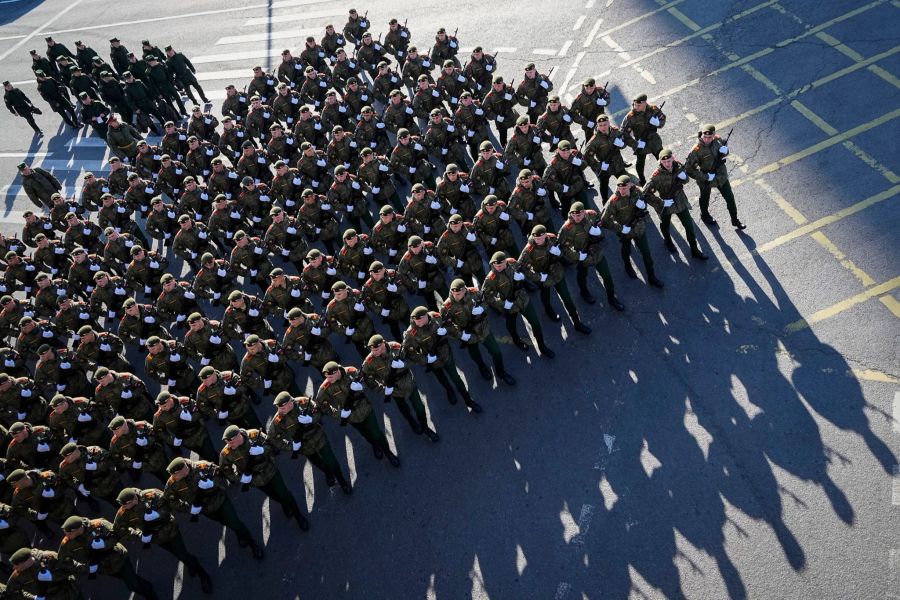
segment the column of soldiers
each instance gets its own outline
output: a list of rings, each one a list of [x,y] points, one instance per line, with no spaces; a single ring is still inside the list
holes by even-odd
[[[107,174],[86,173],[81,192],[67,199],[51,172],[20,164],[25,190],[40,210],[27,213],[21,239],[0,237],[0,331],[4,369],[0,376],[0,427],[4,482],[0,488],[1,551],[12,565],[9,590],[77,598],[77,577],[116,576],[133,592],[154,598],[153,584],[136,574],[125,541],[159,546],[177,557],[210,593],[213,581],[183,540],[176,512],[224,524],[258,560],[265,555],[230,500],[229,489],[260,489],[305,531],[310,525],[280,470],[303,455],[323,474],[327,486],[352,494],[352,487],[332,448],[325,416],[354,429],[394,468],[401,462],[381,427],[370,393],[396,406],[414,434],[440,440],[420,393],[420,383],[434,378],[452,406],[461,399],[470,415],[484,411],[460,375],[456,354],[463,348],[484,380],[515,386],[494,328],[501,317],[512,347],[553,359],[534,298],[550,322],[560,322],[557,296],[577,332],[590,335],[566,282],[572,269],[584,304],[595,305],[590,280],[596,270],[611,308],[622,312],[604,242],[615,234],[627,276],[638,277],[630,258],[632,244],[639,248],[649,284],[660,288],[646,234],[652,206],[668,251],[677,252],[670,227],[673,214],[681,220],[693,258],[706,259],[697,242],[684,185],[693,178],[699,187],[702,219],[710,224],[709,192],[719,188],[739,229],[725,161],[729,149],[710,124],[702,127],[698,142],[682,163],[660,141],[666,115],[640,94],[619,128],[609,123],[607,87],[586,79],[572,107],[564,107],[547,77],[528,64],[517,87],[497,74],[497,59],[477,46],[461,69],[458,39],[440,28],[429,51],[419,53],[406,26],[392,19],[384,43],[373,41],[366,18],[352,11],[341,34],[330,25],[319,44],[311,37],[297,59],[288,49],[272,74],[258,67],[246,87],[229,86],[219,118],[195,105],[186,126],[166,121],[161,142],[153,145],[129,124],[129,112],[152,107],[123,102],[104,114],[112,157]],[[101,78],[154,81],[114,37],[112,63],[97,71]],[[167,47],[165,55],[146,41],[142,45],[147,72],[163,60],[183,65],[181,90],[199,89],[189,61]],[[58,552],[31,547],[21,529],[27,519],[45,546],[63,532]],[[587,168],[596,173],[602,205],[592,206]],[[637,176],[629,174],[620,151],[628,145],[637,157]],[[643,172],[648,152],[660,162],[647,180]],[[580,125],[585,141],[578,150],[572,124]],[[112,522],[96,515],[113,509]],[[177,88],[168,99],[181,106]]]

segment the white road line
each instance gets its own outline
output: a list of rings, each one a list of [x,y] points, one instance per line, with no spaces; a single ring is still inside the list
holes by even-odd
[[[120,22],[106,23],[101,23],[94,25],[67,29],[41,32],[48,35],[52,35],[108,28],[119,28],[142,24],[172,20],[186,19],[203,16],[220,15],[236,12],[247,12],[258,9],[275,9],[325,3],[332,0],[285,0],[280,2],[255,4],[239,7],[225,8],[187,13]]]
[[[573,27],[573,31],[578,31],[586,19],[586,15],[581,15],[577,20],[574,26]]]
[[[244,27],[248,27],[272,24],[273,23],[284,23],[298,21],[303,21],[342,15],[346,14],[342,7],[337,9],[333,9],[317,11],[309,11],[293,14],[250,18],[244,22]]]
[[[656,14],[671,7],[674,7],[686,0],[675,0],[637,17],[604,31],[600,36],[604,36],[627,27],[644,19],[651,17]]]
[[[350,438],[345,436],[345,447],[348,467],[348,471],[351,485],[355,485],[357,477],[357,473],[355,463],[354,450]]]
[[[501,53],[501,52],[506,54],[511,53],[513,53],[517,51],[517,47],[498,47],[494,49],[494,53]]]
[[[578,521],[578,525],[579,533],[573,538],[572,542],[574,545],[583,546],[586,534],[588,533],[594,512],[594,506],[590,504],[584,504],[581,509],[581,512]]]
[[[532,53],[537,55],[556,56],[558,52],[558,49],[537,48],[532,51]]]
[[[264,48],[260,48],[254,50],[198,56],[190,59],[194,65],[221,62],[234,62],[252,59],[271,58],[280,57],[281,49],[271,51]]]
[[[0,153],[0,158],[17,158],[29,160],[35,158],[45,158],[53,155],[53,152],[37,152],[33,153],[23,152],[11,152],[7,153]]]
[[[585,6],[586,10],[587,9],[593,8],[596,2],[596,0],[588,0],[587,4]]]
[[[587,53],[583,51],[577,55],[575,60],[572,66],[568,71],[565,79],[559,90],[559,95],[563,96],[565,93],[578,68],[578,66],[585,55]]]
[[[562,48],[561,48],[558,56],[560,57],[564,57],[573,43],[573,40],[567,40],[564,44]]]
[[[198,81],[211,81],[234,80],[240,81],[245,80],[249,81],[253,76],[252,70],[248,65],[248,67],[241,69],[224,70],[199,73],[195,75]]]
[[[583,42],[583,47],[587,48],[592,44],[603,22],[603,18],[598,18],[590,31],[588,36],[584,43]]]
[[[30,40],[80,4],[83,0],[76,0],[60,11],[55,13],[53,17],[27,35],[2,54],[0,57],[0,62],[6,58],[21,47]]]
[[[0,224],[4,224],[21,225],[25,223],[23,215],[25,211],[9,211],[11,212],[1,215],[0,216]],[[23,195],[24,198],[24,192]]]
[[[214,45],[240,44],[255,42],[262,42],[267,40],[290,39],[297,39],[298,43],[303,38],[307,36],[322,32],[323,28],[308,28],[304,29],[299,29],[270,32],[264,32],[251,34],[232,36],[227,36],[219,39]]]

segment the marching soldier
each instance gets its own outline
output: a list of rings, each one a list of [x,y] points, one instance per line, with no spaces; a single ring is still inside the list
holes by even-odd
[[[152,402],[145,383],[139,378],[130,372],[117,372],[101,366],[94,373],[94,378],[97,383],[94,395],[95,402],[105,409],[130,419],[149,419],[153,416]]]
[[[481,257],[474,242],[477,238],[473,224],[464,222],[462,215],[457,213],[452,215],[449,219],[447,230],[442,233],[435,246],[437,253],[445,267],[454,272],[460,277],[467,277],[471,279],[474,285],[476,279],[480,281],[484,279],[484,270]]]
[[[81,363],[94,368],[101,366],[118,371],[127,371],[132,367],[124,355],[124,342],[117,336],[110,332],[102,330],[98,331],[89,325],[84,325],[78,330],[79,342],[75,352],[75,359]]]
[[[161,385],[166,385],[170,391],[177,391],[182,394],[192,394],[196,388],[196,378],[194,370],[187,362],[187,355],[182,344],[176,340],[163,340],[156,336],[152,336],[146,341],[147,353],[144,366],[147,376],[155,380]]]
[[[526,238],[535,225],[540,224],[553,228],[548,203],[551,197],[544,185],[541,176],[529,169],[522,169],[518,175],[517,182],[508,202],[507,209],[520,226],[522,233]]]
[[[431,50],[430,55],[435,64],[444,64],[449,60],[453,66],[457,67],[461,66],[457,56],[459,49],[459,42],[455,35],[448,35],[445,28],[441,27],[437,31],[435,38],[435,42]]]
[[[490,193],[482,200],[481,209],[477,212],[473,221],[472,230],[479,238],[486,251],[492,253],[498,250],[516,254],[518,250],[510,228],[512,218],[506,202],[498,199],[496,195]]]
[[[683,188],[688,179],[683,165],[675,160],[671,149],[664,149],[659,153],[660,164],[653,173],[649,182],[645,189],[645,196],[660,216],[660,228],[667,249],[671,252],[677,252],[677,248],[672,240],[670,231],[672,216],[676,214],[683,225],[692,256],[701,260],[707,260],[708,256],[700,250],[697,241],[693,221],[690,214],[690,204]]]
[[[632,108],[623,119],[621,126],[622,131],[632,137],[634,141],[632,147],[636,157],[636,167],[641,187],[646,183],[644,174],[645,162],[647,154],[651,154],[658,159],[659,154],[663,147],[662,142],[657,130],[665,126],[666,116],[662,111],[662,107],[647,103],[648,98],[646,94],[640,94],[633,99]]]
[[[620,150],[627,145],[633,144],[634,140],[617,127],[610,123],[608,115],[601,114],[596,117],[596,126],[584,149],[584,158],[592,168],[599,179],[602,202],[605,205],[609,197],[609,183],[610,177],[619,177],[626,174],[625,163]]]
[[[221,322],[221,328],[228,339],[246,339],[250,334],[260,335],[267,338],[275,334],[266,318],[267,311],[262,301],[258,297],[245,294],[239,290],[233,290],[228,297],[228,306]]]
[[[572,103],[570,113],[577,122],[582,125],[585,140],[590,139],[593,134],[597,121],[598,116],[605,113],[605,108],[610,100],[610,93],[603,87],[598,87],[594,78],[588,78],[583,81],[581,91]]]
[[[204,103],[209,104],[210,102],[199,84],[195,75],[196,70],[190,60],[183,53],[174,51],[173,47],[170,45],[165,47],[166,65],[181,89],[183,89],[192,102],[196,103],[197,101],[190,89],[192,87],[196,90]]]
[[[171,339],[169,332],[162,324],[162,318],[152,304],[137,304],[133,298],[127,298],[122,306],[124,314],[121,318],[117,333],[120,338],[126,343],[138,345],[139,352],[143,353],[148,339],[152,337],[157,337],[165,339]]]
[[[270,424],[267,432],[269,445],[283,451],[291,450],[291,459],[297,459],[301,453],[326,476],[326,486],[331,487],[338,483],[345,494],[352,494],[352,487],[345,477],[332,449],[321,422],[323,412],[315,401],[306,396],[293,397],[290,393],[283,391],[276,396],[274,403],[277,411]]]
[[[424,433],[433,443],[439,440],[438,434],[428,426],[427,416],[412,372],[403,359],[404,353],[400,342],[386,342],[381,335],[375,334],[368,340],[369,354],[365,357],[362,367],[363,380],[369,388],[383,391],[386,403],[394,400],[398,409],[407,421],[415,434],[420,435]]]
[[[248,386],[252,388],[262,385],[265,395],[272,395],[285,390],[298,394],[294,371],[288,365],[284,350],[276,340],[272,339],[263,340],[256,334],[248,336],[244,342],[246,352],[241,362],[240,371],[241,378],[245,380]]]
[[[51,401],[50,405],[52,409],[47,419],[48,426],[59,439],[64,439],[87,445],[107,445],[109,435],[101,421],[109,418],[106,413],[99,404],[93,402],[84,397],[74,397],[56,394]]]
[[[511,84],[506,84],[502,76],[494,74],[490,91],[486,95],[482,103],[482,108],[486,111],[488,120],[493,120],[498,133],[500,144],[505,147],[508,140],[508,130],[513,127],[518,117],[513,108],[517,103],[516,93]]]
[[[315,369],[319,370],[329,361],[337,359],[337,354],[327,337],[330,331],[324,318],[315,313],[304,313],[302,309],[296,307],[288,311],[288,326],[282,339],[282,346],[288,359],[303,361],[304,366],[311,364]]]
[[[374,332],[374,325],[368,315],[359,290],[351,288],[343,281],[337,281],[330,286],[334,297],[329,301],[325,313],[325,319],[331,330],[344,333],[346,340],[354,345],[362,358],[366,357],[365,342]]]
[[[465,133],[462,128],[458,128],[451,117],[445,115],[441,105],[430,109],[430,118],[424,139],[424,143],[433,157],[439,157],[439,161],[445,164],[447,169],[452,164],[465,166],[468,160],[463,143]],[[436,99],[437,104],[441,102]]]
[[[462,172],[457,164],[450,163],[446,166],[444,175],[438,183],[436,191],[438,199],[443,205],[448,206],[450,215],[460,214],[464,221],[471,222],[477,212],[475,203],[472,197],[468,173]]]
[[[99,446],[80,446],[72,441],[62,447],[59,454],[62,460],[59,464],[58,473],[65,483],[72,489],[80,495],[80,499],[84,499],[95,512],[100,511],[96,498],[101,497],[116,506],[115,499],[123,487],[116,471],[114,462],[110,457],[108,452]]]
[[[393,335],[398,339],[402,337],[401,324],[407,322],[410,310],[400,291],[402,284],[398,283],[397,271],[386,269],[380,261],[374,261],[369,267],[369,277],[361,288],[361,302],[371,311],[380,315],[383,323],[387,323]]]
[[[482,286],[482,294],[485,302],[504,316],[507,330],[512,338],[513,345],[526,352],[528,345],[519,336],[516,324],[517,316],[521,314],[528,323],[537,342],[541,355],[551,359],[555,357],[555,353],[547,347],[544,340],[542,328],[527,292],[524,288],[525,276],[517,261],[498,251],[491,256],[491,271],[484,280]]]
[[[175,449],[176,454],[180,453],[182,448],[195,452],[202,458],[206,460],[214,460],[217,455],[203,421],[199,408],[195,402],[186,396],[179,397],[165,391],[159,393],[156,399],[157,410],[153,417],[153,428],[157,436],[163,441]]]
[[[478,98],[483,98],[489,92],[493,75],[496,70],[496,60],[494,56],[484,53],[481,46],[476,46],[473,50],[464,70],[465,75],[476,85],[473,92],[477,92]]]
[[[167,479],[166,467],[168,463],[164,449],[155,432],[152,424],[142,420],[127,419],[119,414],[109,422],[108,428],[112,435],[108,448],[110,457],[116,464],[120,471],[129,473],[133,481],[138,481],[142,472],[150,473],[164,483]]]
[[[555,154],[545,171],[542,179],[545,186],[558,196],[563,214],[567,214],[572,202],[579,201],[584,204],[588,199],[586,190],[588,186],[584,173],[587,163],[577,150],[573,148],[569,140],[561,140],[558,145]]]
[[[701,220],[708,225],[715,225],[717,221],[709,214],[709,202],[712,189],[717,188],[725,200],[731,220],[732,226],[741,231],[747,227],[738,219],[735,199],[730,184],[725,160],[729,150],[725,142],[715,132],[715,126],[711,124],[706,124],[701,127],[699,141],[692,149],[685,162],[684,168],[688,175],[696,181],[700,191]]]
[[[664,283],[655,276],[652,257],[646,237],[646,227],[647,205],[641,189],[633,185],[629,176],[623,174],[617,181],[617,190],[603,210],[601,221],[605,228],[615,231],[619,237],[621,245],[621,253],[627,275],[632,278],[638,277],[630,260],[632,242],[638,246],[647,274],[647,282],[658,288],[662,288]]]
[[[27,547],[23,547],[13,553],[9,560],[14,570],[6,585],[5,595],[11,598],[21,597],[44,598],[56,600],[77,600],[82,597],[78,586],[74,567],[60,561],[57,552]]]
[[[546,313],[551,321],[558,322],[561,318],[551,305],[550,290],[555,289],[572,321],[575,330],[583,334],[591,334],[591,329],[582,323],[566,283],[561,251],[555,234],[548,234],[545,226],[539,224],[534,226],[526,244],[518,258],[518,262],[525,274],[526,278],[540,289],[540,297]]]
[[[187,324],[187,317],[194,312],[202,312],[189,282],[176,280],[175,276],[170,273],[167,273],[161,277],[162,290],[155,303],[158,312],[162,319],[170,324],[174,322],[176,327],[185,328]]]
[[[263,426],[249,402],[259,403],[255,394],[245,386],[240,376],[232,371],[219,371],[211,366],[207,366],[200,370],[201,384],[197,391],[197,403],[203,416],[208,418],[215,417],[221,425],[232,423],[248,429],[257,429]]]
[[[233,484],[240,483],[242,493],[252,487],[258,488],[270,498],[281,505],[286,517],[295,519],[302,530],[309,530],[309,524],[292,493],[288,489],[277,466],[266,434],[258,429],[243,430],[236,425],[230,425],[225,429],[222,438],[226,445],[219,454],[219,467],[226,480]]]
[[[224,259],[218,259],[211,253],[206,253],[201,256],[200,263],[201,267],[195,276],[192,288],[195,293],[216,306],[222,305],[222,297],[227,299],[237,286],[228,261]]]
[[[191,514],[191,521],[197,521],[202,514],[232,530],[237,535],[240,547],[250,547],[254,559],[262,560],[265,555],[263,548],[254,540],[248,528],[241,520],[226,493],[224,480],[219,468],[215,463],[204,461],[194,461],[178,457],[174,459],[166,468],[170,475],[165,487],[165,498],[177,508]]]
[[[402,350],[405,358],[426,368],[427,372],[432,372],[447,394],[448,403],[452,405],[458,402],[456,391],[458,390],[465,404],[472,413],[482,413],[482,408],[471,396],[465,384],[459,376],[447,335],[447,328],[443,325],[439,312],[430,312],[423,305],[412,310],[409,326],[403,335]]]
[[[184,349],[188,356],[198,361],[202,367],[209,365],[220,370],[232,370],[238,367],[237,357],[232,347],[227,343],[228,337],[224,333],[221,322],[217,320],[210,320],[199,312],[193,312],[187,317],[188,328],[183,341]]]
[[[391,451],[387,438],[378,423],[370,402],[365,395],[360,372],[353,366],[344,367],[332,360],[323,367],[324,382],[318,388],[315,400],[320,409],[333,417],[339,418],[342,425],[350,424],[372,445],[376,459],[381,460],[386,454],[392,467],[400,467],[400,459]]]
[[[435,291],[442,297],[446,296],[448,292],[445,278],[432,242],[424,242],[421,237],[414,235],[409,238],[407,244],[408,249],[399,262],[398,273],[401,280],[412,293],[422,296],[428,306],[437,308]]]
[[[64,484],[56,473],[51,470],[30,469],[26,471],[17,467],[5,478],[12,488],[12,496],[11,505],[13,514],[17,516],[27,516],[46,540],[54,540],[55,534],[47,524],[47,520],[60,525],[74,512],[75,506]]]

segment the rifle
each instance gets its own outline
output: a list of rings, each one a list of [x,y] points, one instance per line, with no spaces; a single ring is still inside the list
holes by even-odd
[[[725,163],[727,159],[726,155],[724,155],[717,151],[717,155],[713,163],[710,173],[715,174],[721,166]],[[733,131],[733,127],[728,133],[724,140],[722,141],[722,145],[727,145],[729,139]]]
[[[645,208],[641,209],[637,209],[635,206],[635,212],[630,220],[627,225],[629,228],[633,228],[637,223],[649,214],[649,209],[647,205],[646,200],[644,200],[645,204]],[[638,199],[643,199],[643,197],[638,197]]]

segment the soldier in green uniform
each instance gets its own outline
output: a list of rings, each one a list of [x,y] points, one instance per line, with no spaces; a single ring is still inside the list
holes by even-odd
[[[269,425],[268,432],[268,443],[274,448],[285,451],[291,450],[291,459],[298,459],[301,453],[308,458],[311,463],[323,472],[328,487],[332,487],[338,482],[343,492],[348,495],[352,493],[352,487],[345,477],[332,449],[321,422],[323,412],[315,401],[306,396],[293,397],[287,392],[280,392],[275,399],[276,413]]]
[[[267,338],[273,336],[274,332],[266,319],[267,310],[262,300],[255,296],[245,294],[239,290],[233,290],[228,297],[229,304],[225,311],[221,324],[222,331],[228,339],[244,339],[251,335],[263,336]]]
[[[135,571],[127,549],[120,543],[119,536],[114,531],[112,523],[102,518],[89,520],[83,517],[72,515],[63,524],[64,537],[58,550],[58,560],[67,564],[75,571],[88,574],[90,578],[95,578],[97,574],[110,576],[121,580],[130,591],[140,595],[149,600],[154,600],[158,597],[151,582],[138,575]]]
[[[351,288],[343,281],[336,281],[331,288],[334,298],[329,301],[325,313],[325,319],[331,330],[344,333],[347,341],[353,344],[363,359],[367,354],[365,343],[374,332],[374,324],[368,315],[359,290]]]
[[[567,141],[574,145],[575,140],[571,130],[574,119],[570,113],[568,108],[563,105],[558,95],[553,95],[548,99],[547,108],[536,121],[536,128],[541,134],[544,141],[549,143],[551,152],[555,150],[561,141]]]
[[[493,379],[490,369],[483,360],[478,345],[483,344],[492,358],[497,378],[510,386],[515,385],[515,380],[505,369],[502,353],[490,327],[482,300],[480,290],[476,287],[467,287],[463,279],[456,279],[451,282],[450,293],[441,306],[440,311],[442,322],[450,335],[460,340],[461,344],[465,347],[476,364],[482,377],[487,380]]]
[[[13,514],[19,517],[28,517],[45,539],[50,540],[56,536],[46,523],[51,521],[60,525],[74,512],[75,505],[65,485],[57,474],[51,470],[29,469],[28,471],[18,468],[9,473],[6,480],[12,488],[12,496],[11,505]]]
[[[558,145],[554,156],[545,170],[542,178],[544,185],[558,196],[563,214],[567,214],[572,202],[577,201],[584,203],[588,202],[587,189],[588,185],[584,175],[584,170],[587,166],[587,162],[577,149],[573,148],[569,140],[561,140]]]
[[[701,251],[697,242],[693,221],[690,214],[690,204],[683,188],[688,179],[687,175],[682,164],[675,160],[671,149],[666,148],[661,151],[659,156],[660,164],[653,173],[648,184],[644,189],[645,197],[655,209],[660,217],[660,229],[667,249],[673,253],[677,253],[677,248],[672,240],[670,231],[672,216],[676,214],[683,225],[692,256],[701,260],[707,260],[708,256]]]
[[[209,365],[220,370],[231,370],[237,368],[238,364],[237,358],[233,348],[227,342],[227,338],[219,321],[206,318],[197,311],[188,315],[188,329],[184,338],[184,349],[188,356],[200,362],[201,368]]]
[[[262,560],[265,555],[263,548],[254,540],[248,528],[241,520],[226,493],[224,479],[217,464],[205,461],[194,461],[178,457],[174,459],[166,468],[170,475],[165,487],[165,497],[173,507],[185,512],[190,512],[192,522],[197,521],[202,514],[232,530],[237,535],[240,547],[250,547],[255,560]]]
[[[472,190],[469,184],[469,175],[461,171],[459,166],[455,163],[450,163],[446,165],[444,176],[439,180],[436,190],[437,198],[443,205],[448,206],[451,215],[460,214],[464,221],[471,222],[476,212],[476,206],[471,194]]]
[[[610,123],[608,115],[601,114],[596,117],[596,126],[584,149],[584,158],[592,168],[600,183],[600,194],[604,205],[609,199],[609,181],[611,177],[618,177],[626,174],[625,163],[620,149],[636,144],[631,136]]]
[[[482,105],[488,119],[493,120],[498,133],[500,144],[505,147],[508,142],[508,131],[515,125],[518,115],[512,108],[519,102],[512,85],[505,83],[503,77],[499,75],[493,75],[491,89],[484,98]]]
[[[648,98],[646,94],[640,94],[633,99],[632,108],[623,119],[621,126],[622,131],[633,138],[632,148],[636,157],[636,168],[639,178],[639,183],[643,186],[646,182],[644,174],[646,155],[653,154],[657,159],[662,148],[662,141],[656,130],[665,126],[666,116],[662,111],[660,106],[647,103]]]
[[[300,271],[303,267],[303,260],[308,250],[308,245],[303,238],[302,225],[297,222],[295,216],[289,216],[281,207],[275,206],[270,209],[269,214],[271,222],[265,233],[264,241],[270,252],[279,255],[285,260],[290,262]]]
[[[110,457],[117,465],[119,470],[130,474],[133,481],[138,481],[142,472],[150,473],[164,483],[167,479],[168,475],[165,470],[168,462],[164,449],[151,424],[145,421],[128,419],[120,415],[113,418],[109,423],[108,428],[112,435],[108,448]]]
[[[547,315],[553,322],[558,322],[560,317],[551,304],[550,290],[555,289],[572,321],[574,329],[580,333],[590,334],[592,330],[581,322],[576,307],[566,284],[562,253],[555,234],[548,234],[545,226],[540,224],[534,226],[526,244],[517,260],[527,279],[539,288],[541,300]]]
[[[14,422],[9,428],[10,439],[6,451],[7,466],[26,468],[34,467],[45,468],[51,464],[53,458],[60,448],[60,442],[50,428],[44,425],[33,425],[27,422]]]
[[[100,510],[96,498],[102,498],[115,506],[115,500],[119,492],[123,487],[113,461],[108,452],[99,446],[80,446],[72,441],[62,447],[59,454],[63,459],[59,464],[58,473],[64,482],[92,507],[95,512]]]
[[[202,419],[202,415],[196,402],[185,396],[179,397],[163,390],[157,397],[156,404],[158,408],[153,417],[153,427],[158,437],[174,448],[176,452],[180,452],[182,448],[196,452],[199,456],[207,460],[216,460],[217,454]]]
[[[463,143],[464,132],[457,127],[453,119],[445,114],[439,92],[431,84],[427,97],[432,99],[428,103],[437,105],[428,111],[429,119],[428,126],[424,138],[424,144],[432,156],[449,167],[451,163],[465,166],[468,160]],[[416,104],[425,104],[421,98],[426,94],[420,89],[415,98]],[[422,106],[423,113],[427,110],[429,106]]]
[[[337,354],[327,337],[330,331],[324,318],[315,313],[306,313],[301,309],[296,307],[288,311],[288,326],[282,339],[282,346],[288,359],[301,361],[305,365],[310,364],[319,371],[329,361],[337,359]]]
[[[482,199],[481,208],[476,214],[473,220],[472,231],[477,234],[486,252],[492,253],[496,251],[502,251],[517,254],[518,250],[510,227],[512,219],[507,203],[490,193]]]
[[[77,583],[76,572],[73,566],[60,560],[57,552],[27,547],[23,547],[13,553],[10,559],[13,571],[6,585],[4,597],[13,598],[44,598],[48,600],[78,600],[83,597]]]
[[[163,491],[155,488],[143,490],[132,487],[121,490],[117,497],[118,507],[113,523],[113,532],[122,540],[141,540],[144,549],[150,549],[154,543],[168,552],[186,566],[189,576],[199,576],[202,591],[207,594],[212,592],[212,581],[208,573],[197,558],[187,550],[179,527],[174,515],[174,508],[166,498]]]
[[[336,257],[338,271],[349,279],[355,279],[360,286],[365,282],[368,276],[368,267],[373,261],[374,249],[369,242],[369,236],[365,234],[359,234],[356,229],[351,228],[344,231],[343,236],[344,243]]]
[[[196,398],[202,415],[208,418],[215,417],[222,426],[228,423],[235,424],[248,429],[258,429],[262,427],[262,423],[250,404],[251,400],[258,405],[259,401],[255,394],[244,384],[242,378],[236,373],[232,371],[220,371],[208,365],[200,371],[201,384],[197,391]]]
[[[685,161],[684,168],[688,175],[696,181],[700,191],[701,220],[708,225],[715,225],[716,221],[709,212],[709,202],[712,189],[717,188],[726,202],[732,226],[741,231],[747,227],[738,219],[735,198],[729,181],[727,169],[725,162],[729,150],[725,142],[715,132],[715,126],[711,124],[704,124],[699,134],[699,142],[695,144]]]
[[[638,246],[647,272],[647,282],[658,288],[662,288],[664,283],[656,277],[653,265],[653,260],[646,237],[646,227],[647,203],[643,196],[642,190],[635,186],[628,175],[622,175],[617,181],[617,191],[610,199],[604,208],[601,219],[602,225],[606,228],[616,232],[621,242],[621,253],[627,275],[632,278],[637,278],[636,273],[630,259],[632,242]]]
[[[47,419],[47,424],[57,438],[77,442],[81,444],[106,446],[109,440],[109,435],[105,428],[104,424],[109,417],[109,412],[101,406],[85,397],[74,397],[56,394],[50,402],[51,411]]]
[[[474,285],[479,281],[483,280],[485,275],[481,257],[475,244],[476,234],[473,224],[464,222],[463,215],[456,213],[449,218],[447,230],[442,233],[435,246],[437,253],[445,267],[446,267],[460,277],[468,277]]]
[[[216,306],[223,304],[222,298],[227,299],[237,286],[229,262],[224,259],[217,259],[212,253],[205,253],[200,260],[201,267],[194,277],[192,288],[197,295]]]
[[[421,237],[414,235],[409,238],[407,242],[408,249],[399,262],[398,273],[400,279],[409,290],[423,297],[426,304],[432,308],[437,308],[436,291],[441,297],[445,297],[448,291],[444,275],[442,270],[432,242],[424,242]]]
[[[541,224],[548,228],[553,228],[549,207],[549,202],[552,197],[544,185],[540,175],[527,168],[521,170],[517,178],[517,183],[507,204],[507,210],[519,225],[525,239],[536,224]]]
[[[447,331],[438,312],[430,312],[423,305],[413,309],[410,319],[410,325],[404,333],[402,344],[403,354],[406,360],[425,367],[427,372],[432,372],[447,394],[448,402],[452,405],[457,403],[457,389],[462,396],[465,404],[473,413],[482,413],[482,407],[473,400],[465,384],[459,376],[447,335]]]
[[[182,344],[176,340],[163,340],[156,336],[151,336],[146,343],[147,353],[144,366],[147,375],[162,385],[167,386],[170,391],[177,392],[183,395],[192,394],[196,389],[196,378],[195,371],[187,362],[187,355]]]
[[[438,434],[429,427],[425,408],[418,391],[414,375],[404,359],[404,350],[399,342],[386,342],[382,335],[376,334],[368,340],[369,353],[363,361],[362,370],[363,380],[369,388],[383,391],[386,404],[393,399],[399,411],[407,421],[415,434],[420,435],[424,433],[433,443],[439,440]]]
[[[187,317],[194,312],[202,312],[192,288],[192,284],[187,281],[178,281],[172,273],[167,273],[161,277],[162,290],[155,303],[158,313],[167,323],[173,323],[178,328],[185,328],[187,324]]]
[[[273,395],[280,391],[288,390],[294,393],[298,393],[294,372],[287,363],[287,357],[284,350],[275,339],[261,339],[258,335],[254,334],[246,338],[244,342],[246,352],[241,362],[240,371],[241,376],[251,388],[261,385],[266,395]]]
[[[108,409],[119,415],[135,419],[150,419],[153,413],[152,404],[146,385],[140,378],[129,372],[119,372],[103,367],[98,367],[94,373],[94,378],[98,385],[95,389],[94,396],[95,402],[99,403],[103,409]]]
[[[566,260],[576,265],[577,280],[582,298],[589,304],[594,304],[595,300],[587,286],[587,275],[589,267],[594,266],[603,281],[609,304],[617,310],[624,311],[624,305],[616,298],[613,281],[603,249],[604,241],[600,224],[600,214],[593,210],[586,210],[582,203],[576,201],[570,208],[568,218],[563,224],[557,235],[560,247]]]
[[[265,433],[258,429],[242,429],[236,425],[230,425],[225,429],[222,438],[226,443],[219,456],[219,467],[226,480],[233,484],[241,483],[241,492],[248,491],[252,487],[258,488],[270,498],[281,505],[286,517],[295,519],[302,530],[309,530],[309,524],[302,512],[294,496],[289,490],[275,462],[273,450]]]
[[[527,292],[524,288],[525,276],[517,261],[498,251],[493,254],[490,261],[491,271],[483,281],[481,289],[484,302],[502,314],[505,319],[505,324],[515,346],[524,351],[528,350],[528,344],[523,341],[519,335],[516,324],[517,316],[521,314],[530,326],[542,356],[552,359],[556,355],[545,343],[541,324],[531,303]]]
[[[371,404],[365,395],[361,373],[353,366],[344,367],[331,360],[323,368],[324,381],[318,388],[315,400],[320,409],[335,418],[339,418],[342,425],[350,424],[372,445],[376,459],[380,459],[387,455],[390,464],[395,467],[400,467],[399,458],[391,451],[387,438],[379,425]]]

